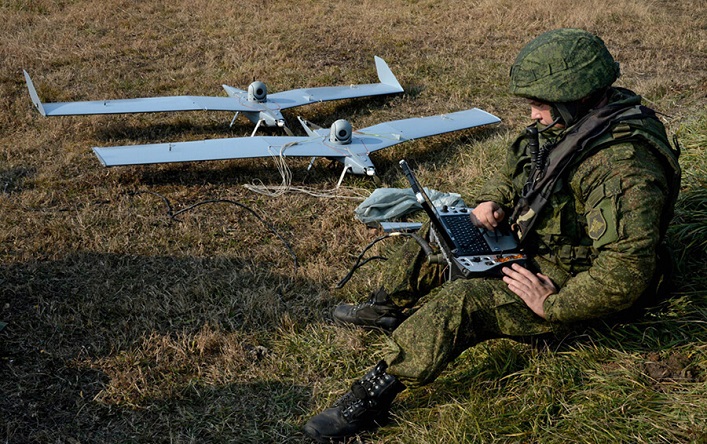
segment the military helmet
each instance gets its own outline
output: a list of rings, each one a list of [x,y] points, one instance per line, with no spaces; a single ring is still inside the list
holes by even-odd
[[[518,96],[534,99],[549,103],[576,101],[610,86],[620,75],[619,64],[615,61],[602,40],[598,37],[581,29],[564,28],[549,31],[539,36],[525,46],[518,55],[510,71],[510,92]]]

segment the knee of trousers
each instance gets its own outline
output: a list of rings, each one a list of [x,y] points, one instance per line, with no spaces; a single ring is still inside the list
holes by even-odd
[[[425,299],[425,303],[396,329],[391,336],[390,352],[385,360],[390,364],[389,372],[409,384],[422,385],[433,381],[461,352],[483,340],[500,336],[494,318],[492,288],[481,279],[477,282],[467,281],[457,281],[449,282],[429,294]]]

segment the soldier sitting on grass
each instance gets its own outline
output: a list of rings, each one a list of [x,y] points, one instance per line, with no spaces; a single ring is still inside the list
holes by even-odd
[[[476,226],[492,230],[503,221],[511,222],[529,259],[525,268],[517,263],[503,269],[503,279],[485,278],[449,280],[440,285],[441,266],[427,264],[416,241],[407,242],[385,265],[383,285],[367,302],[356,305],[345,304],[335,308],[334,317],[340,322],[391,329],[391,347],[384,358],[331,407],[307,421],[304,432],[318,441],[341,440],[375,426],[386,414],[395,396],[407,386],[431,383],[464,350],[491,338],[524,338],[563,332],[580,322],[612,315],[628,308],[655,292],[663,277],[657,259],[679,189],[680,173],[677,157],[655,112],[641,105],[641,97],[628,90],[612,86],[619,75],[619,67],[599,37],[579,29],[558,29],[540,35],[523,48],[510,70],[510,92],[527,99],[534,124],[510,146],[502,171],[482,189],[471,217]],[[532,149],[532,128],[537,129],[538,149]],[[414,306],[418,308],[407,316],[403,310]]]

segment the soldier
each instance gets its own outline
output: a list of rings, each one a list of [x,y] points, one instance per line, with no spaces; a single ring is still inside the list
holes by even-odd
[[[502,279],[486,278],[464,279],[442,282],[439,266],[429,265],[416,242],[407,242],[386,264],[382,287],[366,302],[356,305],[343,304],[334,310],[337,321],[392,330],[386,356],[331,407],[307,421],[304,431],[317,441],[341,440],[372,427],[386,414],[395,396],[407,386],[431,383],[462,351],[491,338],[523,338],[565,332],[568,326],[621,312],[654,292],[664,276],[657,264],[660,246],[672,214],[680,183],[679,152],[671,147],[663,126],[653,111],[641,105],[641,97],[628,90],[612,86],[619,75],[619,67],[600,38],[580,29],[558,29],[541,34],[522,49],[510,70],[510,92],[527,99],[533,124],[510,146],[502,171],[482,189],[471,217],[477,226],[492,229],[508,218],[529,258],[526,268],[517,264],[504,268]],[[416,306],[411,315],[403,311]]]

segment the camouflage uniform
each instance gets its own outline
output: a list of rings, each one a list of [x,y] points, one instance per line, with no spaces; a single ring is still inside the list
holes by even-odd
[[[640,106],[640,97],[627,90],[610,87],[619,75],[619,67],[599,37],[579,29],[559,29],[542,34],[523,48],[511,69],[511,94],[531,99],[541,115],[537,122],[548,125],[547,112],[555,122],[544,129],[535,145],[536,126],[531,126],[508,150],[506,163],[496,178],[487,184],[478,197],[477,203],[492,201],[502,206],[513,222],[529,257],[528,269],[548,276],[559,290],[544,300],[545,319],[537,315],[500,279],[483,278],[443,281],[441,267],[429,265],[416,242],[408,242],[386,263],[383,288],[366,303],[355,306],[346,303],[336,308],[333,317],[357,325],[397,325],[390,338],[390,349],[379,364],[351,386],[351,390],[329,408],[310,419],[304,427],[305,433],[321,442],[345,439],[375,424],[405,385],[423,384],[434,380],[458,354],[483,340],[501,337],[524,337],[553,333],[626,309],[651,289],[660,272],[656,253],[670,219],[680,180],[680,168],[663,126],[652,111]],[[397,326],[399,306],[411,308],[412,314]]]
[[[491,338],[534,335],[562,330],[568,325],[618,312],[630,306],[646,291],[656,275],[656,250],[663,234],[661,222],[671,195],[661,154],[649,144],[637,137],[622,137],[617,123],[613,132],[587,149],[586,153],[555,186],[553,194],[524,243],[532,258],[529,269],[549,276],[560,290],[548,297],[544,304],[547,321],[538,316],[499,279],[472,279],[447,282],[440,285],[440,269],[427,264],[415,243],[408,243],[390,260],[383,277],[389,297],[399,305],[409,307],[419,302],[421,306],[392,333],[391,353],[385,359],[390,364],[388,372],[409,384],[430,382],[461,352],[479,342]],[[493,201],[502,205],[508,215],[527,180],[530,159],[522,136],[509,149],[505,166],[497,177],[486,185],[476,202]],[[611,102],[639,103],[641,98],[625,90],[612,89]],[[542,136],[553,137],[558,134],[550,133]]]

